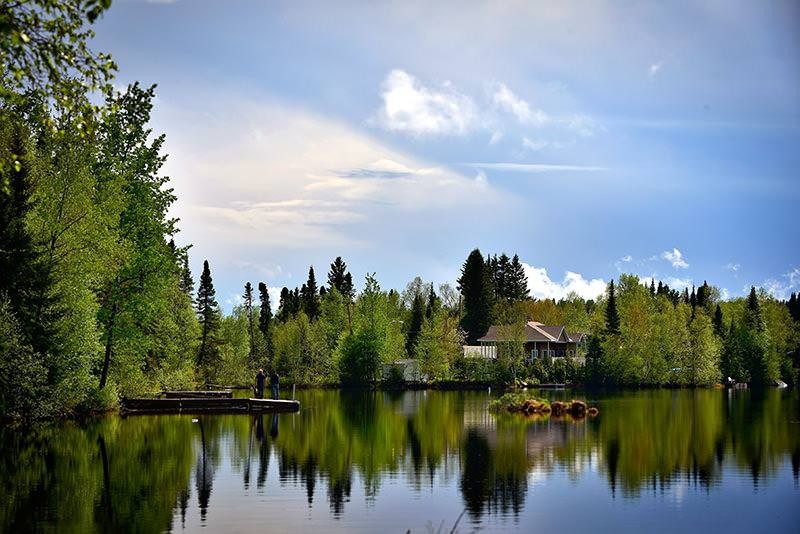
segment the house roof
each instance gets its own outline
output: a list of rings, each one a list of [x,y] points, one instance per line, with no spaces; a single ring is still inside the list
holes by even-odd
[[[586,336],[586,334],[582,332],[570,332],[572,333],[568,333],[568,338],[569,336],[570,340],[576,343],[581,342]]]
[[[533,321],[525,323],[524,330],[524,342],[531,342],[538,341],[545,342],[560,343],[572,341],[567,333],[564,326],[549,326]],[[477,340],[480,342],[496,342],[505,339],[499,334],[502,326],[492,325],[485,335]]]

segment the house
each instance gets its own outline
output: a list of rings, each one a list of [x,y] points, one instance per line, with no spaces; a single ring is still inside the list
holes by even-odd
[[[526,363],[540,357],[559,358],[569,357],[583,363],[587,337],[585,333],[577,332],[568,332],[564,326],[550,326],[534,321],[530,321],[524,324],[524,339],[523,344],[526,355]],[[484,336],[478,339],[479,346],[465,347],[465,356],[480,356],[490,358],[496,358],[496,348],[498,344],[507,341],[501,333],[503,327],[492,325]]]

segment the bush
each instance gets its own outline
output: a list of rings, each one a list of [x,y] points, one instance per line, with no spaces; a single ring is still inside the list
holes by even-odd
[[[380,368],[382,344],[369,330],[365,330],[345,337],[340,348],[341,354],[339,362],[340,381],[346,385],[360,385],[373,383],[377,379]]]

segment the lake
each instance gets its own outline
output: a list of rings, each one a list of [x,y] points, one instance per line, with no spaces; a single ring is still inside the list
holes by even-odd
[[[255,531],[449,532],[459,518],[457,531],[621,531],[638,532],[706,530],[796,532],[800,523],[800,406],[797,390],[735,391],[701,389],[595,393],[553,391],[540,393],[552,399],[584,398],[601,409],[598,417],[579,420],[488,413],[489,392],[420,391],[355,393],[330,390],[298,390],[301,412],[274,416],[208,415],[115,416],[44,424],[28,429],[0,427],[1,471],[0,529],[4,532],[47,531],[68,532]]]

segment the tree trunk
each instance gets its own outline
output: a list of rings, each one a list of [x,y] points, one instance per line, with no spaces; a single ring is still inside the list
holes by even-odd
[[[99,384],[99,389],[103,389],[107,382],[110,363],[113,351],[113,337],[115,318],[118,311],[118,307],[116,303],[112,308],[111,314],[108,321],[108,332],[106,344],[104,361]]]

